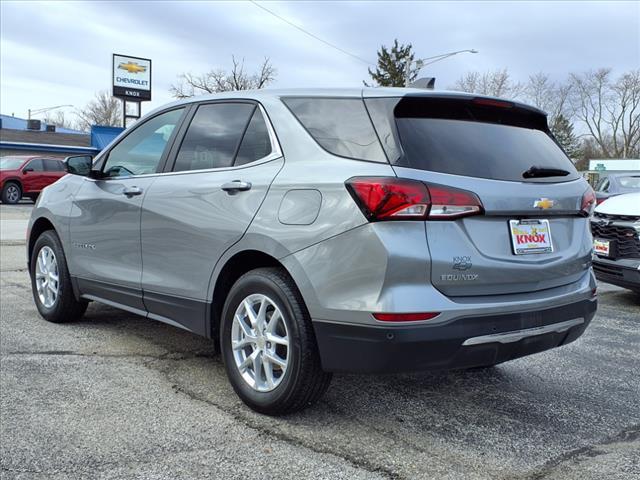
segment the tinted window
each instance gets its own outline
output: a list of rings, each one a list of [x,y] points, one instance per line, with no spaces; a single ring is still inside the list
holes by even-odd
[[[387,138],[390,143],[398,142],[397,156],[391,160],[395,165],[435,172],[510,181],[553,182],[573,180],[579,177],[571,161],[545,130],[546,122],[542,114],[519,107],[501,108],[474,105],[471,100],[431,99],[406,97],[400,101],[396,99],[368,99],[367,103],[381,138]],[[532,166],[537,166],[565,170],[571,173],[564,176],[525,179],[522,174]],[[384,117],[386,111],[387,120],[379,123],[376,116]],[[396,104],[394,109],[389,108],[389,104]]]
[[[333,154],[350,158],[381,162],[386,162],[386,158],[374,130],[362,100],[345,98],[336,99],[318,98],[286,98],[284,102],[313,138],[325,149]]]
[[[64,165],[61,161],[49,159],[43,159],[45,171],[57,172],[65,170]]]
[[[40,159],[35,159],[30,161],[26,166],[25,164],[25,168],[29,168],[34,170],[32,171],[44,171],[43,161]]]
[[[110,151],[103,170],[107,175],[112,177],[147,174],[156,172],[162,155],[174,129],[179,121],[184,109],[177,109],[159,115],[134,127],[131,133],[127,136]]]
[[[265,120],[259,108],[256,108],[241,142],[234,165],[242,165],[265,157],[271,153],[272,149],[269,134]]]
[[[195,170],[228,167],[232,165],[236,151],[245,129],[255,106],[251,104],[235,103],[220,103],[199,106],[197,111],[190,124],[178,153],[174,171]]]

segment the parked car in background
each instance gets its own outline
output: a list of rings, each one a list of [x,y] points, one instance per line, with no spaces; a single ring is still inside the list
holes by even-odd
[[[609,199],[598,205],[591,220],[591,226],[594,239],[594,251],[593,266],[596,276],[599,280],[633,290],[640,293],[640,192],[628,194],[619,195]]]
[[[608,198],[617,195],[628,193],[640,192],[640,172],[636,173],[620,173],[610,174],[601,179],[596,186],[596,196],[598,205]]]
[[[487,367],[573,342],[585,331],[597,309],[596,281],[591,268],[592,244],[588,218],[595,205],[595,194],[551,136],[544,112],[516,102],[466,94],[407,89],[248,91],[195,97],[162,107],[137,122],[95,158],[80,156],[67,158],[68,176],[45,190],[30,218],[27,247],[34,300],[41,315],[50,322],[72,321],[83,316],[89,301],[99,301],[217,340],[230,382],[243,401],[259,412],[277,414],[299,410],[318,400],[328,386],[333,371],[384,373],[419,370]]]
[[[0,159],[0,200],[6,204],[17,204],[23,197],[27,197],[35,202],[42,189],[56,181],[67,173],[63,161],[59,159],[36,156],[5,156]]]

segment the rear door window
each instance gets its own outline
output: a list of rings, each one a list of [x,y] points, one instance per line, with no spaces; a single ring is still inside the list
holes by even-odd
[[[177,155],[174,171],[198,170],[228,167],[232,166],[237,151],[244,132],[256,105],[248,103],[216,103],[200,105],[197,110],[187,130]]]
[[[272,152],[272,146],[266,122],[259,108],[256,107],[242,139],[234,164],[237,165],[243,165],[258,160],[267,156]]]
[[[572,163],[546,130],[546,120],[542,114],[514,107],[502,109],[494,107],[472,105],[469,100],[449,100],[406,97],[402,100],[386,98],[365,100],[381,137],[393,164],[404,167],[464,176],[511,181],[557,182],[573,180],[580,177]],[[533,166],[562,170],[569,174],[526,179],[522,174]]]
[[[48,159],[43,159],[44,165],[45,170],[51,172],[58,172],[63,171],[65,170],[64,165],[62,162],[56,160]]]
[[[387,162],[386,158],[361,98],[327,98],[309,97],[307,98],[283,98],[284,103],[318,144],[332,154],[348,158],[378,162]]]

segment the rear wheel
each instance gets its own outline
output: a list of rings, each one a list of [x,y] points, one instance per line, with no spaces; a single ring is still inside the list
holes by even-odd
[[[86,311],[88,303],[84,301],[78,301],[74,296],[65,258],[61,243],[56,233],[51,229],[42,233],[35,243],[31,260],[30,270],[33,296],[38,311],[45,320],[56,323],[61,323],[80,319]]]
[[[322,371],[312,324],[301,296],[292,280],[283,270],[276,268],[260,268],[243,275],[232,287],[224,307],[221,328],[221,349],[228,377],[235,391],[248,406],[259,412],[271,415],[283,414],[300,410],[316,402],[328,388],[332,374]]]
[[[19,202],[22,196],[22,190],[20,186],[17,182],[12,182],[6,182],[2,190],[1,197],[3,203],[8,204],[15,204]]]

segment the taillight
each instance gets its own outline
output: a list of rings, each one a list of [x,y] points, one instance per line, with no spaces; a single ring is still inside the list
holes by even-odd
[[[587,190],[583,195],[581,205],[581,212],[584,216],[588,217],[592,214],[597,202],[596,195],[594,191],[590,186]]]
[[[483,207],[478,197],[472,192],[442,185],[426,184],[416,180],[391,177],[353,177],[346,182],[346,187],[366,217],[370,221],[393,220],[403,220],[452,219],[482,213]]]
[[[429,320],[434,318],[439,315],[439,312],[424,312],[422,313],[373,313],[374,318],[380,321],[391,322],[397,322],[416,321]]]
[[[449,219],[478,214],[482,213],[483,208],[480,199],[473,193],[468,191],[440,185],[428,185],[428,189],[431,197],[431,208],[428,217],[430,219]]]

